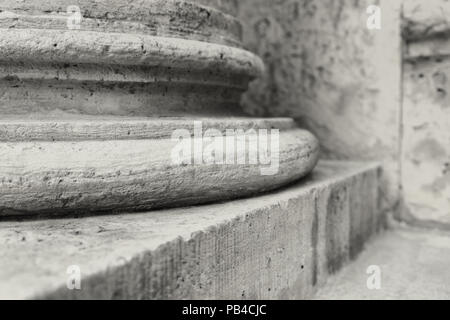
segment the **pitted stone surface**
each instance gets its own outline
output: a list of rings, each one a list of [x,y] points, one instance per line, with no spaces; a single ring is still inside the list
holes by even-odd
[[[47,29],[68,30],[67,20],[74,14],[68,9],[75,5],[82,17],[76,31],[89,31],[112,32],[131,34],[144,34],[194,40],[199,40],[235,46],[241,46],[242,29],[239,20],[219,10],[235,11],[233,1],[213,1],[157,0],[143,1],[97,0],[93,1],[85,0],[74,1],[66,0],[30,0],[26,1],[2,0],[0,4],[0,28],[31,29]]]
[[[88,214],[99,212],[113,212],[142,211],[159,208],[199,204],[245,197],[272,190],[302,178],[314,168],[318,160],[319,148],[318,142],[309,132],[298,129],[288,129],[279,134],[279,164],[269,176],[262,173],[276,163],[266,164],[259,162],[255,164],[234,162],[229,164],[211,164],[205,162],[206,153],[202,153],[202,162],[193,159],[190,164],[174,164],[172,153],[180,141],[171,138],[131,140],[51,141],[38,141],[11,143],[0,143],[0,152],[2,159],[0,166],[0,217],[45,215]],[[193,136],[192,143],[206,148],[207,142]],[[243,134],[236,134],[232,139],[250,139]],[[237,151],[242,149],[235,144]],[[251,156],[245,153],[246,158]]]
[[[281,190],[254,198],[213,205],[138,214],[105,216],[80,219],[46,220],[14,222],[0,222],[0,298],[22,298],[91,299],[295,299],[310,298],[328,277],[357,256],[367,242],[383,225],[384,218],[379,207],[379,166],[370,164],[324,162],[304,181]],[[67,268],[73,265],[80,266],[82,276],[82,291],[66,290]]]
[[[264,66],[260,58],[241,48],[241,29],[239,21],[231,15],[237,9],[235,0],[193,2],[178,0],[126,1],[82,0],[77,2],[81,15],[79,29],[69,28],[67,7],[74,4],[68,0],[22,1],[0,1],[0,69],[4,75],[0,79],[0,173],[0,217],[13,217],[46,214],[65,214],[137,211],[166,207],[200,204],[253,195],[280,187],[303,177],[315,167],[319,154],[318,141],[313,135],[277,119],[255,122],[245,117],[240,105],[241,95],[247,90],[249,82],[262,74]],[[245,152],[245,161],[235,159],[229,165],[219,161],[204,164],[204,152],[190,151],[203,158],[194,165],[174,162],[172,153],[180,141],[171,137],[170,130],[182,129],[201,119],[206,120],[205,126],[222,134],[228,130],[277,129],[281,131],[279,150],[270,149],[279,161],[271,178],[262,173],[263,163],[253,164],[247,157],[252,147],[245,141],[239,152]],[[206,150],[207,142],[202,136],[194,139]],[[264,151],[261,146],[256,157],[260,160]],[[248,139],[244,131],[240,139]]]
[[[439,224],[450,228],[450,95],[450,60],[446,58],[431,58],[426,61],[417,60],[405,62],[404,85],[404,123],[403,146],[401,158],[403,165],[402,181],[405,198],[405,209],[408,213],[408,218],[411,222],[428,225]]]
[[[68,28],[69,15],[66,9],[74,4],[68,0],[48,1],[20,1],[9,0],[0,2],[0,68],[4,75],[0,80],[0,114],[23,114],[34,112],[60,111],[92,115],[97,114],[129,116],[184,116],[190,113],[197,116],[226,115],[242,115],[239,109],[240,96],[246,91],[249,82],[261,74],[264,66],[257,56],[241,48],[241,26],[237,19],[219,9],[231,10],[236,5],[234,1],[204,1],[200,3],[178,0],[127,1],[77,1],[81,16],[78,29]]]
[[[0,82],[2,107],[0,113],[11,114],[57,110],[76,112],[83,114],[94,114],[156,116],[185,115],[189,109],[194,114],[210,115],[225,110],[230,105],[229,116],[238,109],[241,94],[247,89],[248,82],[258,76],[264,70],[261,60],[250,52],[235,48],[195,41],[147,36],[92,32],[84,32],[84,36],[72,31],[38,30],[3,30],[0,37],[0,54],[7,73]],[[137,71],[137,67],[145,67],[148,74]],[[85,68],[85,64],[97,66],[93,68]],[[43,69],[48,72],[39,73]]]
[[[448,38],[450,31],[449,24],[450,2],[443,0],[420,1],[413,0],[405,2],[404,7],[403,35],[405,39],[403,84],[404,88],[403,109],[403,135],[401,159],[402,165],[402,185],[404,189],[406,220],[417,225],[450,229],[450,133],[448,129],[450,125],[450,88],[449,81],[450,73],[449,69],[450,63],[448,56],[450,52],[450,42]]]
[[[407,1],[403,1],[403,37],[409,42],[413,42],[430,38],[442,36],[447,36],[450,32],[449,24],[450,8],[450,3],[445,0],[409,0]]]
[[[248,0],[240,2],[239,17],[244,23],[244,44],[263,58],[266,65],[264,76],[253,82],[243,101],[247,111],[260,116],[289,116],[316,135],[321,143],[323,157],[331,159],[371,161],[383,161],[385,170],[383,199],[387,210],[394,210],[398,207],[399,195],[399,167],[398,158],[401,88],[401,52],[400,1],[384,0],[377,1],[367,0],[356,1],[346,0],[286,0],[282,1],[264,0]],[[382,13],[381,30],[368,30],[367,25],[368,18],[367,9],[371,5],[380,6]]]

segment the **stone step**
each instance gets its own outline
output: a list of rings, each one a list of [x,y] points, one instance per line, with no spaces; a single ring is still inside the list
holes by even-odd
[[[450,263],[450,234],[446,232],[399,227],[395,230],[391,230],[371,243],[359,258],[336,275],[329,278],[325,286],[321,288],[317,294],[316,299],[327,300],[406,300],[446,300],[450,299],[450,274],[448,270]],[[380,275],[379,289],[366,285],[369,277],[377,276]],[[366,273],[372,265],[379,270],[372,269],[370,274]],[[371,278],[369,284],[376,284],[375,279]]]
[[[379,182],[380,168],[378,164],[369,164],[323,161],[307,178],[284,189],[254,198],[218,204],[137,214],[114,215],[51,220],[1,221],[0,228],[1,257],[0,262],[0,298],[22,299],[26,298],[99,299],[272,299],[287,298],[291,299],[310,298],[326,279],[358,255],[366,241],[384,227],[384,217],[379,208]],[[81,271],[81,290],[67,290],[67,281],[74,278]]]

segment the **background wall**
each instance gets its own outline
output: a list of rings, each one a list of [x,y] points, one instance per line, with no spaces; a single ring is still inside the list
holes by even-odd
[[[438,222],[450,229],[450,60],[450,2],[443,0],[410,0],[405,2],[403,9],[405,49],[404,70],[403,138],[401,158],[402,168],[402,183],[404,191],[405,201],[404,213],[405,218],[413,221],[417,219],[422,223],[433,226]]]
[[[250,92],[244,98],[244,104],[248,112],[262,116],[287,116],[295,118],[299,124],[313,132],[321,141],[323,158],[347,160],[382,161],[385,165],[383,203],[386,210],[395,211],[399,206],[399,175],[401,72],[400,2],[389,0],[379,1],[329,0],[241,0],[239,12],[240,18],[246,24],[244,37],[248,48],[261,56],[265,61],[267,70],[264,78],[252,84]],[[368,30],[367,25],[368,15],[366,11],[370,4],[380,5],[382,10],[381,30]]]

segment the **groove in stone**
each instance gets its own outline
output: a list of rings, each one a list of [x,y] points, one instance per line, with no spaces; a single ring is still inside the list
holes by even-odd
[[[0,113],[6,115],[35,113],[39,112],[44,113],[59,111],[76,114],[95,115],[140,116],[185,116],[190,115],[207,116],[218,115],[238,116],[243,114],[239,104],[240,96],[245,90],[212,85],[169,82],[143,83],[61,81],[54,79],[52,80],[24,80],[0,81]]]
[[[27,114],[26,117],[7,116],[0,119],[0,142],[51,141],[77,141],[100,140],[129,140],[152,139],[163,139],[170,138],[175,130],[186,129],[193,133],[195,122],[201,122],[204,134],[207,129],[215,129],[225,134],[227,130],[271,129],[275,128],[282,131],[295,128],[294,120],[287,118],[272,118],[268,119],[223,117],[205,118],[169,118],[107,117],[85,116],[81,115],[56,113],[46,115],[39,113],[37,114]]]

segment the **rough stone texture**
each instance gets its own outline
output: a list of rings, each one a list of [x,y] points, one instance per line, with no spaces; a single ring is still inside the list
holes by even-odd
[[[202,4],[206,6],[215,8],[219,10],[227,13],[233,16],[236,16],[238,11],[238,4],[240,0],[189,0],[192,2]]]
[[[132,34],[114,33],[104,33],[87,31],[25,30],[8,29],[2,31],[0,39],[0,54],[5,74],[0,80],[0,114],[9,114],[46,113],[52,111],[95,115],[144,116],[221,115],[238,115],[240,95],[246,91],[248,82],[260,74],[264,67],[260,59],[251,53],[241,49],[197,41]]]
[[[246,131],[253,129],[269,130],[275,128],[285,131],[297,128],[295,122],[289,118],[250,118],[246,117],[206,118],[185,119],[181,118],[112,117],[104,116],[100,119],[95,116],[85,116],[56,113],[54,114],[30,114],[18,116],[5,116],[0,119],[0,140],[8,142],[45,141],[84,141],[107,140],[131,140],[154,139],[170,139],[174,131],[180,129],[187,130],[193,134],[196,122],[202,122],[202,135],[206,134],[209,129],[216,129],[224,135],[231,128]]]
[[[272,144],[270,151],[270,163],[265,163],[259,153],[258,163],[249,163],[250,151],[254,146],[247,145],[251,135],[241,134],[228,135],[233,139],[232,148],[244,156],[244,163],[208,163],[206,159],[210,155],[205,151],[213,142],[193,137],[189,146],[196,145],[204,148],[204,152],[185,154],[189,162],[173,163],[173,153],[180,140],[167,138],[156,139],[148,138],[139,140],[121,139],[115,140],[69,141],[0,142],[1,161],[0,166],[0,218],[27,215],[54,215],[132,211],[207,203],[255,195],[260,192],[266,192],[300,179],[312,170],[317,163],[319,154],[319,143],[309,132],[299,129],[289,129],[279,133],[279,151]],[[268,170],[272,165],[274,171],[264,175],[264,169]],[[202,155],[201,162],[197,161],[198,154]],[[226,140],[221,137],[222,149]],[[276,168],[274,156],[279,160]],[[237,143],[244,140],[244,146]],[[231,154],[230,147],[225,152]],[[266,143],[270,144],[271,136]],[[222,154],[221,161],[226,158]]]
[[[447,58],[450,53],[449,22],[450,3],[444,0],[372,1],[305,1],[297,0],[275,1],[246,0],[240,3],[240,18],[247,23],[243,41],[264,59],[267,66],[265,76],[253,84],[244,101],[248,109],[255,114],[292,116],[316,135],[321,143],[324,157],[346,159],[381,159],[384,163],[386,178],[384,191],[388,208],[399,208],[399,218],[422,225],[448,227],[450,211],[450,161],[449,112]],[[382,10],[382,30],[369,31],[366,27],[366,9],[369,4],[379,4]],[[404,43],[404,66],[402,60],[402,35]],[[405,197],[406,205],[401,205],[400,196]],[[404,69],[403,78],[401,72],[402,64]],[[404,18],[400,22],[400,12]]]
[[[440,36],[448,36],[450,30],[449,26],[450,18],[450,3],[446,0],[403,0],[403,15],[402,27],[405,40],[414,42]]]
[[[31,0],[27,1],[1,0],[0,5],[0,68],[2,72],[0,79],[0,115],[61,112],[75,114],[130,116],[181,116],[242,115],[239,104],[241,94],[246,91],[249,81],[261,74],[264,67],[260,59],[242,48],[241,25],[237,18],[216,9],[224,8],[227,12],[235,8],[235,1],[202,0],[200,4],[211,4],[214,8],[183,0],[122,1],[86,0],[73,1],[65,0]],[[79,6],[82,17],[78,29],[69,29],[67,9],[71,4]]]
[[[309,298],[330,274],[334,273],[362,250],[364,243],[384,225],[384,217],[378,208],[380,166],[354,163],[322,162],[306,181],[276,192],[255,198],[208,206],[138,214],[44,221],[0,222],[0,298],[39,298],[164,299],[192,298],[197,299],[246,299]],[[72,265],[79,265],[82,273],[82,291],[68,291],[65,286],[67,278],[66,269]]]
[[[383,197],[387,209],[394,209],[398,202],[399,176],[399,126],[401,75],[400,1],[346,1],[324,0],[313,1],[301,0],[245,0],[240,2],[239,18],[245,23],[244,43],[265,60],[266,76],[254,83],[244,101],[247,108],[252,114],[277,116],[286,115],[293,117],[304,127],[316,134],[321,143],[324,157],[335,159],[378,159],[384,162],[385,171]],[[382,30],[367,30],[366,25],[368,17],[366,10],[370,4],[379,4],[382,10]]]
[[[241,49],[241,26],[238,20],[226,12],[235,12],[236,4],[234,0],[208,0],[196,2],[177,0],[128,1],[80,0],[75,3],[68,0],[32,0],[28,1],[2,0],[0,4],[0,68],[3,74],[0,78],[0,116],[37,114],[43,116],[60,112],[63,116],[78,114],[91,115],[158,117],[177,116],[243,116],[239,104],[241,94],[246,91],[249,81],[260,75],[264,67],[260,59],[249,51]],[[68,20],[67,7],[77,5],[82,16],[78,29],[70,29],[67,25]]]
[[[448,268],[450,264],[450,237],[448,233],[427,230],[413,229],[402,227],[390,231],[372,242],[356,261],[348,266],[341,272],[329,278],[325,286],[321,288],[315,298],[321,300],[446,300],[450,299],[450,274]],[[369,266],[379,266],[381,270],[381,290],[369,290],[366,284],[369,276],[366,272]]]
[[[410,60],[405,63],[404,84],[405,88],[403,120],[404,124],[402,162],[402,182],[405,198],[405,210],[408,214],[408,219],[416,223],[429,223],[433,222],[444,224],[450,228],[450,99],[450,60],[446,58],[440,58],[430,55],[428,60]]]
[[[236,10],[236,0],[207,0],[195,1],[173,0],[131,1],[80,0],[75,3],[68,0],[0,0],[0,180],[0,218],[22,215],[99,213],[149,210],[157,208],[207,203],[265,192],[290,183],[302,177],[312,170],[318,160],[319,150],[317,139],[310,133],[292,126],[285,127],[278,119],[257,122],[244,117],[239,102],[250,81],[262,74],[264,66],[260,58],[241,47],[241,23],[232,15]],[[223,133],[227,129],[235,131],[243,126],[255,130],[280,129],[279,150],[259,137],[256,146],[249,144],[249,133],[235,134],[232,147],[215,139],[218,132],[211,132],[208,140],[198,136],[184,155],[191,163],[174,162],[172,153],[180,141],[172,138],[168,130],[180,129],[207,118],[206,125]],[[78,29],[69,28],[67,8],[71,5],[78,5],[82,17]],[[270,177],[262,172],[265,150],[280,162]],[[204,158],[218,151],[218,142],[225,154],[234,156],[227,164],[220,160],[205,163]],[[256,161],[249,160],[251,149],[257,149]],[[243,146],[236,146],[236,140],[244,140]],[[243,153],[244,161],[237,159]],[[187,132],[188,138],[195,133]]]
[[[79,31],[94,31],[145,34],[155,36],[161,36],[203,41],[236,46],[240,46],[242,30],[240,22],[225,12],[235,12],[235,1],[221,1],[211,0],[195,1],[173,0],[153,0],[149,1],[131,0],[124,1],[118,0],[73,0],[0,0],[0,27],[20,29],[55,29],[62,30],[67,29],[67,18],[72,15],[67,13],[69,7],[76,5],[82,16]]]
[[[450,74],[450,43],[449,39],[450,31],[449,24],[450,2],[442,0],[425,1],[413,0],[404,2],[404,13],[403,32],[405,40],[404,61],[404,89],[402,159],[402,182],[405,198],[405,210],[407,220],[416,224],[450,229],[450,100],[449,96],[450,90],[449,80]]]

